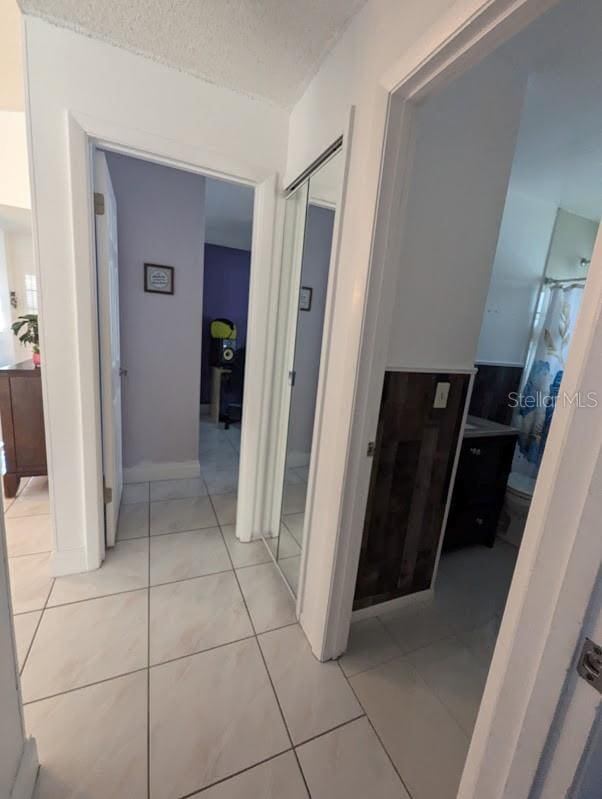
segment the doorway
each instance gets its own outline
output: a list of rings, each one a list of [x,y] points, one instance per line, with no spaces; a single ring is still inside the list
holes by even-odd
[[[523,424],[508,432],[512,446],[502,447],[500,428],[489,427],[492,441],[481,447],[482,419],[500,408],[498,391],[507,417],[496,424],[517,426],[508,403],[533,393],[535,379],[543,375],[525,365],[529,348],[537,361],[546,361],[545,404],[556,396],[562,379],[567,402],[577,401],[568,350],[583,330],[576,299],[592,253],[599,211],[585,211],[587,171],[573,145],[583,134],[595,150],[599,128],[590,116],[583,131],[577,118],[590,102],[574,106],[595,55],[600,22],[595,5],[584,3],[578,12],[563,3],[446,87],[425,95],[415,113],[411,172],[403,176],[405,198],[403,239],[394,238],[395,220],[386,219],[390,244],[388,268],[396,272],[395,281],[379,286],[383,319],[376,327],[374,346],[381,374],[371,363],[373,406],[362,434],[362,458],[366,458],[366,493],[360,500],[364,534],[352,572],[356,614],[347,662],[358,696],[386,740],[412,795],[456,796],[472,738],[474,759],[481,756],[496,697],[491,674],[498,680],[514,645],[507,614],[507,631],[489,677],[492,688],[480,704],[511,582],[527,592],[527,558],[534,558],[536,527],[543,536],[544,498],[528,517],[533,539],[515,568],[517,548],[505,540],[511,521],[502,515],[514,511],[510,478],[516,436],[534,459],[551,449],[558,458],[561,424],[567,424],[572,411],[557,402],[552,412],[540,406],[542,425]],[[509,182],[517,181],[524,196],[528,179],[552,190],[540,260],[531,253],[525,259],[537,274],[492,276]],[[546,266],[563,211],[578,217],[595,230],[587,246],[571,247],[570,271],[561,275]],[[492,343],[500,349],[522,341],[519,357],[478,353],[480,327],[489,328]],[[434,774],[415,766],[428,738],[447,765]],[[536,353],[540,339],[532,325],[539,297],[539,322],[551,321],[542,343],[552,358]],[[534,229],[543,216],[514,210],[514,215],[529,228],[528,246],[535,246]],[[548,492],[552,484],[553,460],[546,454],[542,468]],[[425,714],[435,718],[442,709],[439,719],[418,744]],[[470,796],[475,760],[465,772],[464,789]],[[568,169],[562,177],[543,172],[546,163]],[[586,53],[579,24],[591,31],[591,50]],[[537,113],[548,117],[538,129],[530,112],[530,98]],[[541,149],[531,157],[523,149],[537,139]],[[594,422],[594,404],[576,411]],[[406,113],[393,103],[392,126]],[[415,701],[419,719],[408,720],[407,709]],[[562,99],[550,90],[561,87],[567,106],[561,115]],[[576,40],[583,58],[581,74],[575,54]],[[478,712],[485,719],[471,738]],[[469,470],[468,459],[481,459],[481,466]],[[441,554],[447,532],[456,536]],[[496,89],[483,92],[489,75]],[[521,239],[516,230],[510,238],[515,248]],[[562,330],[560,348],[554,337],[559,324]],[[506,265],[519,263],[515,251]],[[532,205],[541,212],[541,196]],[[518,597],[510,609],[518,615]],[[566,145],[563,159],[556,149]],[[480,539],[479,547],[464,545]]]
[[[253,219],[253,189],[112,152],[97,151],[95,157],[96,218],[100,313],[106,537],[107,545],[151,536],[213,529],[221,543],[218,525],[235,525],[241,429]],[[218,547],[225,558],[223,543]],[[208,396],[213,404],[202,402]]]

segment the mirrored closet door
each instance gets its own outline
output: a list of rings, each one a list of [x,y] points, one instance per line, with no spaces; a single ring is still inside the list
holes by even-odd
[[[278,516],[278,531],[270,544],[281,571],[293,592],[297,595],[305,528],[305,516],[308,482],[310,472],[325,313],[336,208],[341,189],[343,157],[340,149],[326,161],[287,199],[287,222],[295,220],[295,224],[285,228],[285,258],[289,249],[298,257],[290,260],[288,292],[287,329],[282,373],[284,378],[279,468],[275,493]],[[306,209],[302,226],[299,215],[302,207]],[[302,231],[302,248],[298,249],[300,231]]]

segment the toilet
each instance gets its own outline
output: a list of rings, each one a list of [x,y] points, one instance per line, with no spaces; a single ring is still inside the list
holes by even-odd
[[[507,484],[504,506],[509,523],[505,531],[499,530],[500,537],[514,546],[519,547],[521,542],[524,529],[534,489],[537,479],[518,472],[511,472]]]

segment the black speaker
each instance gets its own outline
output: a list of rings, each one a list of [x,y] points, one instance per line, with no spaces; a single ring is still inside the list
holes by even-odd
[[[236,340],[232,339],[214,339],[211,340],[211,362],[212,366],[228,367],[234,363],[236,356]]]

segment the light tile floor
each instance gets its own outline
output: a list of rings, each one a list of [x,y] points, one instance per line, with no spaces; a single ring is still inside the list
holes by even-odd
[[[294,799],[362,799],[367,796],[407,799],[454,799],[514,563],[514,550],[499,542],[493,550],[463,550],[444,557],[434,600],[353,624],[348,653],[336,663],[317,663],[296,621],[292,598],[264,548],[236,541],[232,524],[221,522],[218,507],[223,494],[211,495],[204,485],[184,481],[167,486],[128,485],[117,542],[100,571],[52,580],[47,575],[48,543],[40,513],[7,517],[31,522],[13,527],[10,559],[17,640],[27,731],[36,737],[42,763],[36,799],[180,799],[184,797]],[[44,509],[45,485],[39,480],[24,485],[17,500],[37,496],[28,509]],[[152,504],[170,504],[170,511],[154,516],[170,522],[151,535]],[[205,526],[171,533],[191,523]]]

